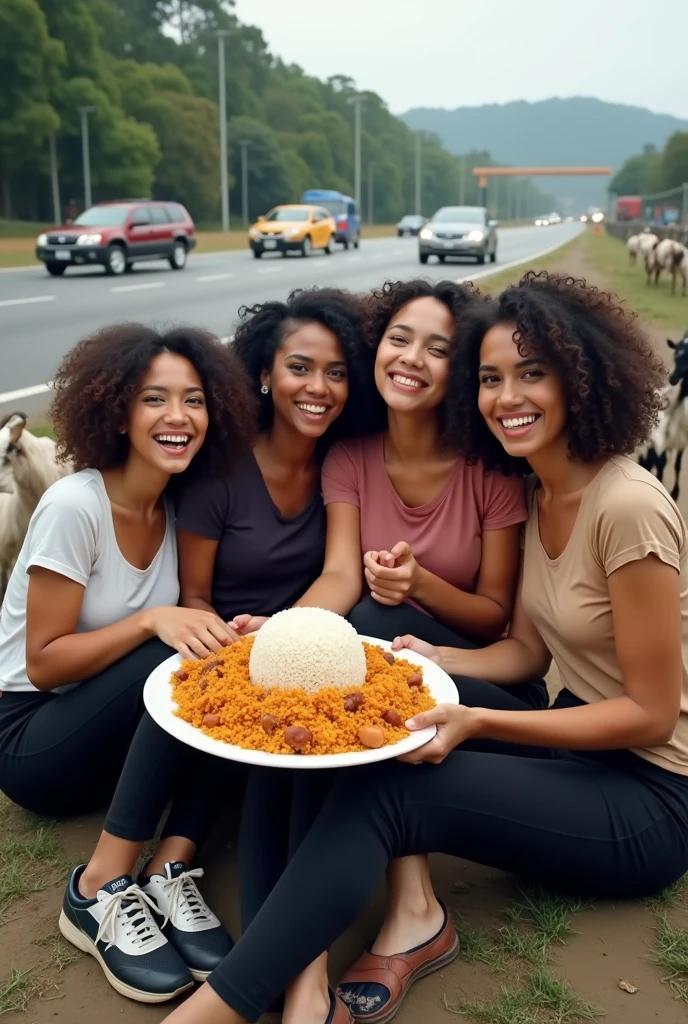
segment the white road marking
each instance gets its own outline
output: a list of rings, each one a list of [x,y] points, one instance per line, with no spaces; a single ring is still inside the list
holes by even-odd
[[[196,282],[211,282],[224,279],[233,278],[234,274],[230,272],[220,273],[208,275],[201,276],[196,278]]]
[[[43,296],[38,296],[7,300],[0,301],[0,306],[12,306],[25,304],[49,302],[54,300],[57,297],[53,295],[45,295]]]
[[[114,293],[119,293],[143,290],[155,288],[161,288],[166,286],[166,282],[151,282],[147,283],[122,286],[116,286],[109,289]]]
[[[498,263],[489,269],[484,271],[479,272],[470,276],[457,279],[457,283],[463,283],[467,281],[474,281],[512,268],[542,258],[559,249],[579,236],[580,232],[570,238],[559,242],[548,248],[511,262],[500,264]]]
[[[45,384],[40,384],[10,391],[4,393],[0,393],[0,404],[5,404],[44,393],[51,389],[52,381]]]
[[[257,269],[257,273],[261,274],[274,273],[281,272],[282,267],[265,267]]]

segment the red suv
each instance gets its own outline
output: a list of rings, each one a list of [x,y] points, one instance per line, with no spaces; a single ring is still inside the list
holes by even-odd
[[[69,224],[50,229],[38,236],[35,256],[45,264],[49,273],[60,277],[69,266],[103,265],[107,275],[120,275],[130,270],[135,262],[167,258],[173,270],[182,270],[186,264],[188,254],[196,245],[195,226],[186,209],[180,203],[143,200],[102,202],[86,210]]]

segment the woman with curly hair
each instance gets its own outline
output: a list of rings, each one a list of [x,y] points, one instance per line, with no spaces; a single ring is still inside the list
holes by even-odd
[[[293,292],[286,302],[269,302],[242,310],[232,349],[259,403],[258,434],[253,448],[225,472],[206,475],[182,491],[177,510],[182,604],[204,616],[215,616],[228,625],[228,641],[256,628],[269,616],[294,604],[321,572],[325,549],[325,513],[320,492],[320,466],[330,441],[365,428],[369,411],[369,374],[359,342],[362,328],[358,300],[339,289],[313,289]],[[145,1002],[163,1001],[207,976],[232,946],[229,936],[205,902],[195,882],[203,870],[188,867],[207,838],[226,795],[236,794],[240,767],[194,751],[165,733],[146,713],[136,731],[97,846],[88,864],[76,867],[66,893],[61,928],[68,939],[100,960],[109,982],[124,995]],[[144,843],[152,838],[170,798],[174,799],[160,842],[133,882],[132,874]],[[128,922],[139,919],[145,940],[134,950],[125,936]],[[94,918],[104,904],[110,908],[114,929],[101,932]],[[165,921],[162,931],[150,913],[146,900],[153,900]],[[264,853],[249,842],[246,851],[247,865]]]
[[[686,528],[676,506],[659,482],[629,458],[655,422],[664,370],[633,318],[612,298],[582,281],[531,273],[493,304],[478,309],[462,339],[454,384],[468,416],[460,428],[467,455],[488,465],[533,471],[521,582],[508,637],[482,650],[435,648],[406,635],[393,644],[429,656],[451,673],[482,676],[508,686],[546,671],[554,657],[564,686],[549,709],[513,711],[443,704],[407,723],[412,730],[435,724],[438,733],[429,744],[397,761],[339,774],[316,820],[254,922],[204,988],[168,1018],[169,1024],[241,1024],[256,1021],[272,999],[349,925],[371,897],[391,859],[439,851],[519,874],[556,890],[617,899],[645,897],[676,881],[688,868],[688,552]],[[454,930],[431,891],[415,906],[402,891],[370,952],[340,983],[337,999],[320,979],[300,991],[300,1012],[284,1016],[285,1024],[391,1020],[412,982],[434,968],[443,930]]]

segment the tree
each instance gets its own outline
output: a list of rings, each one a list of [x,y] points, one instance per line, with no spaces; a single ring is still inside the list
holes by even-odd
[[[290,186],[289,173],[285,159],[274,132],[263,123],[249,117],[235,117],[228,124],[228,141],[231,173],[237,183],[241,183],[241,141],[247,141],[248,175],[249,219],[254,220],[259,213],[264,213],[273,206],[284,202]],[[241,187],[235,189],[232,204],[235,210],[241,209]]]
[[[661,159],[661,166],[665,187],[670,188],[679,187],[688,181],[688,133],[679,132],[673,134],[668,141]]]
[[[609,190],[617,195],[647,195],[658,191],[663,187],[662,172],[662,155],[656,152],[645,152],[627,159],[609,185]]]

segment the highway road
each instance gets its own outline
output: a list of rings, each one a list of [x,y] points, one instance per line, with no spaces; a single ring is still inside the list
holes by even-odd
[[[100,327],[119,320],[135,320],[159,324],[185,323],[208,328],[221,337],[231,336],[240,305],[284,298],[292,288],[319,284],[343,287],[363,292],[387,279],[404,279],[419,275],[432,278],[475,279],[514,265],[514,278],[527,269],[527,262],[565,243],[583,230],[580,224],[564,224],[543,229],[532,227],[499,230],[498,264],[478,267],[471,261],[431,262],[422,267],[418,260],[416,239],[363,239],[359,250],[337,248],[331,257],[318,252],[308,259],[267,255],[256,261],[248,251],[192,255],[184,272],[173,272],[165,262],[138,264],[130,274],[116,278],[106,277],[101,268],[69,269],[63,278],[51,278],[42,267],[0,271],[0,414],[19,408],[31,416],[45,412],[50,400],[46,385],[62,357],[76,341]]]

